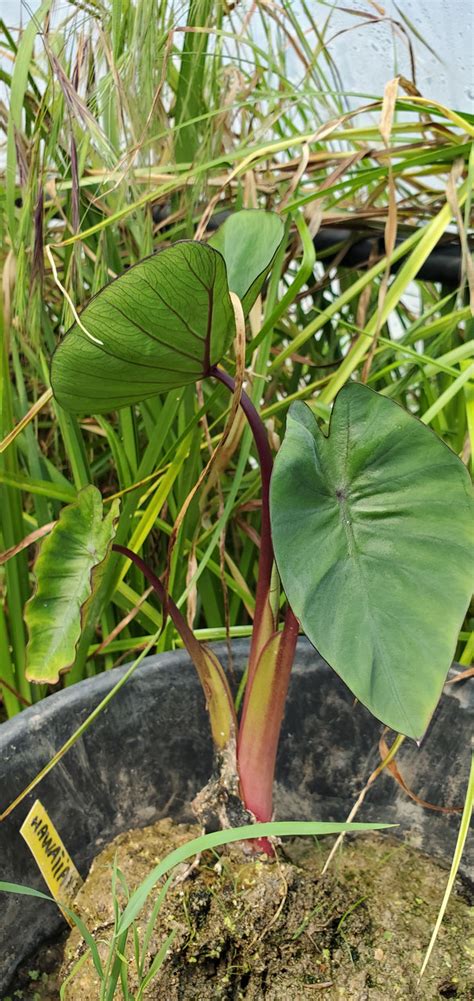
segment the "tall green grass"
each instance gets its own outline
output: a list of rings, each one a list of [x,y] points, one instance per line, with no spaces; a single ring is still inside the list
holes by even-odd
[[[4,438],[48,388],[49,358],[72,316],[68,297],[77,309],[107,281],[166,241],[193,236],[206,211],[260,204],[283,212],[290,240],[249,328],[249,387],[273,435],[281,434],[289,401],[306,398],[324,420],[337,390],[348,378],[362,378],[430,424],[467,462],[473,445],[474,349],[468,283],[452,290],[415,279],[435,243],[455,227],[470,228],[473,173],[473,116],[442,107],[399,88],[388,136],[380,134],[381,97],[352,112],[325,42],[330,33],[330,8],[320,21],[306,4],[310,31],[303,32],[289,3],[281,10],[258,3],[254,11],[266,44],[259,44],[244,10],[212,0],[193,0],[187,5],[156,0],[71,3],[55,7],[46,0],[21,35],[0,22],[1,45],[9,60],[0,77],[8,98],[0,118],[6,157],[0,250],[3,272],[0,439]],[[200,398],[193,387],[104,418],[74,419],[50,401],[0,455],[0,549],[5,551],[57,517],[60,509],[84,484],[95,482],[107,502],[119,492],[124,497],[118,538],[143,551],[161,571],[172,524],[208,456],[203,421],[213,442],[223,429],[229,402],[223,389],[206,383]],[[222,638],[227,613],[230,636],[250,632],[257,559],[259,481],[248,431],[242,431],[238,450],[226,452],[221,493],[203,489],[186,515],[173,556],[172,594],[207,639]],[[66,685],[107,668],[146,644],[161,625],[161,614],[137,570],[113,559],[105,576]],[[33,587],[31,546],[0,566],[0,685],[8,716],[45,693],[26,684],[23,609]],[[405,243],[392,254],[403,262],[395,278],[387,280],[385,259],[358,273],[344,267],[343,246],[337,272],[328,256],[316,261],[311,237],[317,228],[336,221],[383,232],[387,224]],[[158,641],[158,649],[172,648],[179,642],[169,624]],[[467,650],[470,619],[460,639],[459,656]]]

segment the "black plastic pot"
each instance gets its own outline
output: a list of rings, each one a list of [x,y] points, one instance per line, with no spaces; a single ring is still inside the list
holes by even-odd
[[[199,682],[185,651],[153,657],[144,662],[95,723],[29,797],[0,826],[0,879],[45,889],[38,870],[18,831],[36,796],[41,799],[81,873],[85,874],[96,852],[121,831],[170,815],[179,820],[190,819],[189,802],[210,776],[212,754],[207,717]],[[377,747],[382,726],[360,705],[304,638],[298,646],[278,760],[275,799],[277,817],[286,819],[345,820],[358,792],[379,759]],[[123,667],[59,692],[0,727],[0,809],[4,810],[120,678]],[[469,681],[448,685],[421,748],[407,741],[399,754],[400,767],[409,786],[426,801],[442,805],[462,805],[466,789],[474,711],[474,700]],[[459,827],[459,816],[431,812],[410,800],[390,775],[383,773],[370,790],[357,819],[396,822],[398,836],[449,863]],[[17,964],[61,927],[62,919],[56,905],[30,898],[4,894],[0,899],[0,989],[5,989]],[[248,649],[247,640],[234,643],[234,666],[237,677],[243,669]],[[473,859],[463,858],[463,873],[474,876]],[[224,644],[215,648],[224,663],[227,657]]]

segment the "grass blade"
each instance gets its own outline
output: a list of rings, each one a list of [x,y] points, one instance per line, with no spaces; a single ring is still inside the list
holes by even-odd
[[[57,904],[68,916],[78,928],[91,953],[96,970],[101,980],[104,974],[98,950],[94,939],[84,921],[70,908],[62,902],[60,904],[52,897],[44,893],[33,888],[18,884],[8,882],[0,881],[0,892],[4,892],[34,897],[38,899],[42,899]]]
[[[431,939],[423,961],[419,976],[420,982],[425,972],[430,959],[449,900],[460,864],[469,829],[473,809],[474,793],[474,753],[472,753],[470,774],[464,807],[455,850],[446,888]]]
[[[277,822],[248,825],[233,829],[214,832],[191,840],[167,855],[149,874],[131,896],[119,923],[117,934],[120,934],[131,925],[139,913],[146,899],[158,880],[176,866],[198,854],[210,849],[245,840],[251,840],[271,837],[320,836],[348,831],[352,832],[384,829],[397,825],[387,824],[377,824],[317,822]]]

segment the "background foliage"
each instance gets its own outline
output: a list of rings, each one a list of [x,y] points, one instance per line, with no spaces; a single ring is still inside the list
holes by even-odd
[[[111,278],[171,240],[203,236],[214,212],[256,205],[279,210],[288,230],[287,249],[279,255],[271,281],[251,314],[248,336],[248,391],[261,406],[271,440],[277,447],[289,402],[305,398],[324,421],[338,389],[353,376],[394,399],[431,426],[468,464],[474,438],[474,343],[472,337],[473,278],[467,243],[474,173],[474,116],[429,102],[408,79],[388,84],[385,94],[353,112],[325,43],[331,26],[330,7],[303,4],[311,29],[304,33],[289,3],[226,4],[215,0],[193,0],[185,7],[170,0],[86,0],[56,6],[45,0],[23,33],[14,33],[0,20],[3,100],[0,107],[5,156],[0,255],[3,273],[0,440],[0,550],[15,550],[26,536],[41,534],[83,485],[94,483],[108,507],[119,494],[123,505],[117,539],[144,553],[161,572],[172,525],[224,425],[230,402],[224,389],[208,381],[105,417],[76,419],[41,397],[48,390],[50,356],[77,309]],[[237,421],[213,475],[187,511],[173,554],[171,591],[201,638],[244,635],[250,632],[258,551],[259,480],[249,432]],[[138,571],[114,560],[109,565],[65,685],[110,667],[145,645],[161,624],[161,613]],[[33,546],[17,552],[0,566],[0,684],[8,716],[45,693],[26,682],[24,606],[32,591]],[[358,272],[344,265],[348,239],[316,257],[312,237],[335,225],[381,234],[397,275],[389,277],[386,257],[374,257]],[[458,288],[415,279],[434,246],[454,231],[461,242],[463,265]],[[474,647],[468,619],[460,638],[457,658],[468,665]],[[158,649],[172,648],[179,641],[169,624],[160,637]],[[22,431],[11,440],[6,436],[28,415]],[[266,44],[256,44],[255,23]]]

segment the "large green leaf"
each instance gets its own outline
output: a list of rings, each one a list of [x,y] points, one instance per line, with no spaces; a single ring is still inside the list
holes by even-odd
[[[474,559],[474,503],[468,472],[459,459],[434,433],[392,401],[357,383],[342,388],[335,401],[328,437],[322,433],[309,407],[297,402],[290,408],[286,435],[276,461],[271,487],[271,518],[277,564],[288,600],[308,637],[362,703],[390,728],[417,739],[424,733],[440,694],[470,597]]]
[[[79,323],[73,325],[53,355],[51,380],[54,396],[65,409],[76,412],[106,412],[191,383],[202,378],[211,366],[220,361],[230,345],[235,334],[234,314],[227,283],[226,268],[223,258],[216,250],[197,242],[183,241],[140,262],[100,291],[82,311]]]
[[[211,238],[208,243],[222,254],[226,263],[230,291],[236,293],[242,302],[245,316],[249,312],[259,293],[284,236],[284,225],[280,217],[275,213],[259,209],[245,209],[231,214]]]
[[[100,492],[91,484],[80,491],[75,501],[64,508],[51,534],[43,541],[34,569],[36,580],[35,592],[25,608],[25,619],[29,632],[26,676],[29,681],[57,683],[60,673],[72,665],[81,631],[81,623],[97,579],[110,550],[119,510],[119,500],[114,501],[104,518]]]

